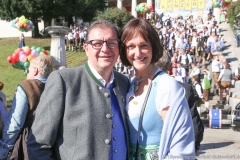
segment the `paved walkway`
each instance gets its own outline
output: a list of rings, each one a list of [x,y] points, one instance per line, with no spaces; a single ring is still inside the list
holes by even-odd
[[[236,132],[234,131],[230,128],[229,127],[221,129],[213,129],[206,127],[205,126],[204,138],[201,144],[201,147],[199,152],[197,155],[199,160],[202,159],[206,160],[211,159],[217,159],[215,160],[225,159],[227,160],[236,159],[240,160],[240,132]],[[228,23],[224,23],[226,24],[220,24],[220,28],[222,29],[221,35],[222,34],[224,39],[226,42],[225,44],[226,48],[223,53],[223,54],[227,59],[228,62],[231,63],[233,71],[238,67],[240,60],[240,48],[237,48],[236,45],[235,35],[234,34]]]

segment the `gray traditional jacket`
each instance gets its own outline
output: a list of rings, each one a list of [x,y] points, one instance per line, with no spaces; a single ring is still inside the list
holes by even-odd
[[[76,68],[66,69],[53,72],[49,77],[37,108],[35,119],[28,140],[28,149],[29,159],[34,160],[48,160],[52,159],[63,160],[109,160],[112,127],[110,94],[109,90],[105,89],[91,72],[87,63],[85,65]],[[128,141],[128,133],[125,108],[125,98],[129,86],[129,82],[127,78],[114,70],[114,74],[116,86],[114,89],[121,111],[125,128],[125,133]]]

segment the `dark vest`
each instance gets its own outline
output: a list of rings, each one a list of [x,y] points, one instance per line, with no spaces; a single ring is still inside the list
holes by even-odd
[[[26,143],[28,138],[29,131],[30,131],[37,106],[39,102],[40,98],[45,86],[45,84],[37,80],[24,80],[26,81],[22,81],[19,85],[25,92],[26,93],[29,105],[28,111],[24,125],[24,126],[14,146],[12,154],[13,155],[9,158],[12,160],[28,160],[27,147]]]

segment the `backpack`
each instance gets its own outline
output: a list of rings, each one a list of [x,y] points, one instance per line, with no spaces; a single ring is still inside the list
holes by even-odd
[[[193,87],[194,93],[196,100],[201,99],[198,94],[196,90],[196,86],[197,84],[200,85],[202,94],[203,92],[202,86],[198,83],[194,84]]]

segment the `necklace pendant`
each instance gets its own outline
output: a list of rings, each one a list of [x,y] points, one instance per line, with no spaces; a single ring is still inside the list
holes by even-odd
[[[137,101],[133,101],[133,104],[136,105],[139,103]]]

